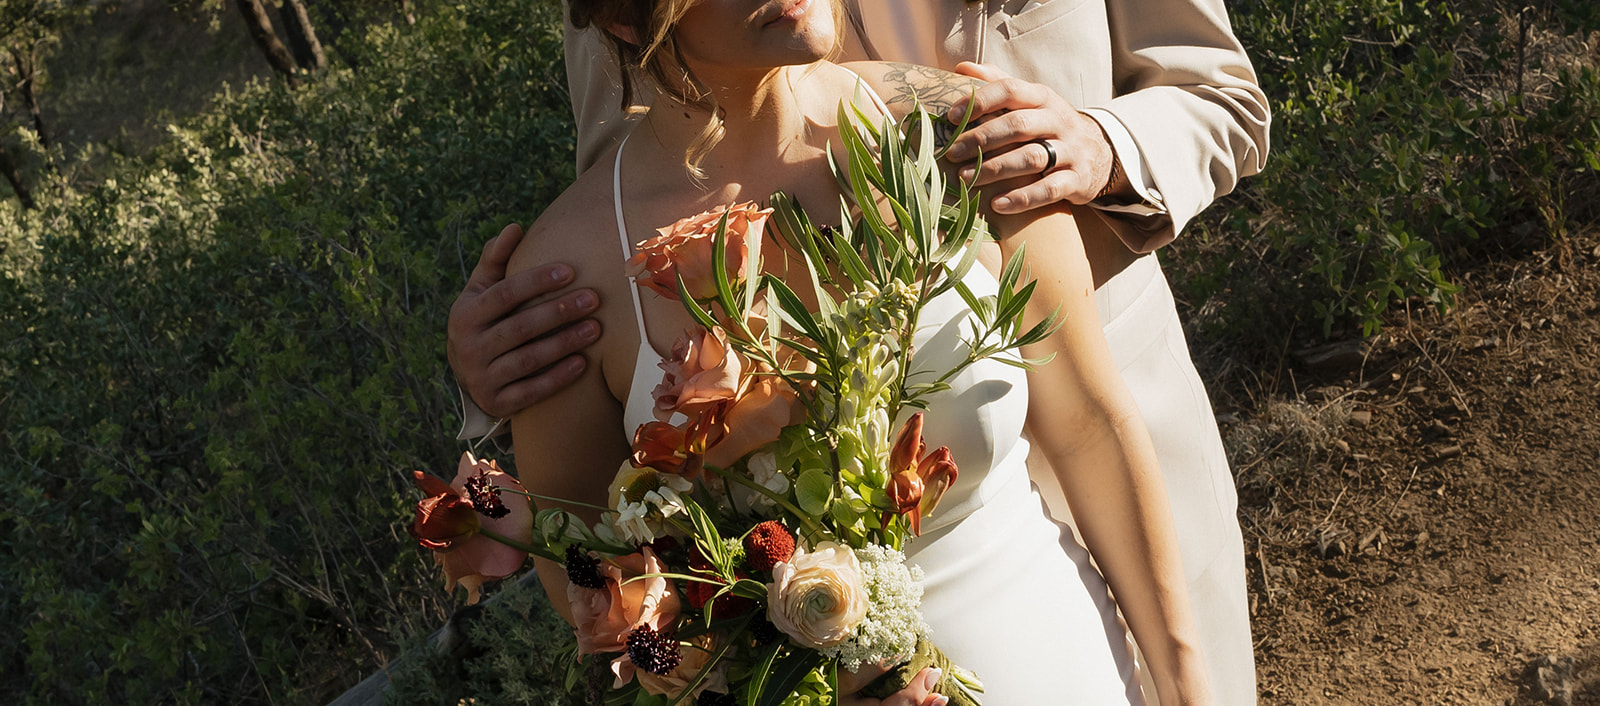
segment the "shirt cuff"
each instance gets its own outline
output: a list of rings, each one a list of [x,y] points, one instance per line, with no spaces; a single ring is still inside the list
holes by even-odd
[[[1104,131],[1134,190],[1143,201],[1131,204],[1106,204],[1092,203],[1094,207],[1102,210],[1141,215],[1155,215],[1168,213],[1163,198],[1154,182],[1149,167],[1130,132],[1112,113],[1102,109],[1088,108],[1081,111],[1096,121]]]
[[[462,441],[498,437],[509,433],[510,429],[507,419],[498,419],[491,417],[485,412],[466,394],[465,390],[460,390],[460,396],[462,412],[462,426],[456,438]],[[501,446],[497,438],[497,447]]]

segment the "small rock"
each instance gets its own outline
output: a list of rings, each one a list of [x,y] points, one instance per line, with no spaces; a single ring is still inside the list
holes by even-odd
[[[1531,694],[1537,701],[1554,706],[1572,706],[1574,661],[1571,657],[1556,658],[1549,655],[1544,655],[1533,661],[1528,668],[1528,677]]]
[[[1441,448],[1437,451],[1436,458],[1440,460],[1453,458],[1462,454],[1462,448],[1460,445],[1452,445]]]
[[[1365,552],[1369,547],[1381,552],[1382,546],[1386,541],[1386,538],[1381,529],[1374,529],[1363,536],[1358,545],[1357,552]]]
[[[1364,340],[1350,340],[1331,343],[1307,348],[1296,351],[1295,354],[1308,369],[1331,371],[1353,369],[1358,368],[1364,361],[1370,349],[1369,343]]]
[[[1349,443],[1341,439],[1336,439],[1332,442],[1335,449],[1341,454],[1346,456],[1350,455],[1351,449]]]
[[[1350,423],[1360,426],[1365,426],[1371,423],[1372,417],[1372,413],[1367,410],[1358,410],[1351,413],[1349,419]]]
[[[1318,534],[1317,547],[1320,556],[1324,559],[1336,557],[1346,553],[1346,546],[1343,540],[1338,537],[1343,533],[1337,530],[1325,529]]]

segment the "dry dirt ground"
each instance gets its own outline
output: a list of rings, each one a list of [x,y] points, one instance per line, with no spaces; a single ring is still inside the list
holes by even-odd
[[[1402,313],[1378,336],[1315,370],[1299,364],[1292,383],[1262,401],[1222,415],[1239,485],[1252,593],[1261,703],[1266,704],[1372,704],[1600,705],[1600,364],[1600,232],[1590,231],[1513,262],[1488,265],[1463,277],[1459,306],[1444,316],[1430,311]]]

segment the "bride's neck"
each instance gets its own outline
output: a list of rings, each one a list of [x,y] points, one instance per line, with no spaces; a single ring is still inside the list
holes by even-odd
[[[801,89],[809,66],[787,66],[759,75],[714,78],[707,82],[715,96],[723,133],[715,149],[705,156],[702,167],[713,182],[717,171],[771,163],[776,158],[781,158],[791,146],[807,139],[809,124],[802,102]],[[652,132],[668,154],[683,154],[700,137],[711,117],[707,110],[661,96],[649,112],[646,119]]]

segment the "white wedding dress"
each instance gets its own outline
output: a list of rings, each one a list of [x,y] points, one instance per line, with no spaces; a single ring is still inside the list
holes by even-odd
[[[931,396],[923,434],[930,449],[948,445],[960,470],[958,478],[933,515],[923,520],[923,535],[908,546],[908,559],[925,570],[924,616],[932,628],[934,642],[957,664],[976,673],[985,686],[985,706],[1144,704],[1136,677],[1131,645],[1105,583],[1071,529],[1048,518],[1027,474],[1028,443],[1021,438],[1028,407],[1028,383],[1024,371],[993,360],[974,364],[951,381],[952,389]],[[927,304],[919,324],[913,368],[948,370],[967,352],[961,342],[970,310],[953,290]],[[650,347],[637,287],[631,287],[641,343],[623,419],[627,435],[653,418],[651,392],[660,379],[659,354]],[[632,253],[622,212],[620,172],[623,141],[619,148],[613,181],[616,216],[624,256]],[[979,296],[994,294],[999,286],[987,270],[976,265],[963,281]]]

